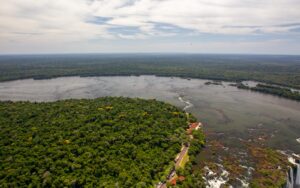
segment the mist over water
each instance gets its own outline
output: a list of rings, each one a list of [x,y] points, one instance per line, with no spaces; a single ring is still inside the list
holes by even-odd
[[[0,82],[0,100],[25,101],[51,101],[67,99],[95,98],[105,96],[114,96],[137,97],[149,99],[156,99],[170,103],[179,107],[184,108],[187,104],[179,100],[179,97],[190,103],[190,107],[185,110],[193,113],[200,121],[204,123],[204,128],[206,132],[213,132],[222,133],[223,142],[230,146],[238,145],[234,139],[248,139],[251,130],[255,129],[270,134],[270,138],[266,144],[280,150],[289,150],[295,153],[300,153],[300,143],[295,140],[299,138],[300,132],[300,103],[295,101],[285,99],[274,96],[238,89],[226,83],[222,85],[204,85],[207,80],[195,79],[187,79],[167,77],[145,76],[117,76],[115,77],[64,77],[45,80],[37,80],[29,79],[4,82]]]

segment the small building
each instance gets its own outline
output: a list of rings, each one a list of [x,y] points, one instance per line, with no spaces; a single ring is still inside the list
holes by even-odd
[[[193,129],[194,130],[198,130],[202,125],[202,123],[198,122],[194,122],[196,123],[192,123],[190,124],[188,130],[187,128],[187,133],[190,134],[192,134]]]

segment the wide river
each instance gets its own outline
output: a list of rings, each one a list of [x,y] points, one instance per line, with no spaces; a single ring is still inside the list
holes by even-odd
[[[224,148],[239,148],[242,140],[265,140],[265,144],[273,148],[299,154],[300,152],[300,144],[297,140],[300,136],[300,103],[298,102],[270,95],[245,90],[241,90],[225,82],[221,85],[206,85],[207,80],[195,79],[185,79],[173,77],[139,76],[118,76],[114,77],[63,77],[44,80],[38,80],[28,79],[4,82],[0,82],[0,100],[25,101],[51,101],[75,98],[95,98],[105,96],[116,96],[137,97],[149,99],[156,99],[167,102],[182,108],[186,107],[190,103],[192,104],[186,110],[194,114],[204,125],[204,129],[207,135],[208,140],[217,140],[225,146]],[[242,155],[244,152],[236,152]]]
[[[288,153],[300,154],[300,102],[290,100],[270,95],[244,90],[238,89],[227,82],[223,82],[222,85],[210,85],[204,84],[209,80],[193,79],[185,79],[173,77],[139,76],[116,76],[114,77],[63,77],[44,80],[38,80],[28,79],[4,82],[0,82],[0,100],[25,101],[35,101],[40,102],[67,99],[95,98],[105,96],[114,96],[137,97],[149,99],[155,99],[167,102],[177,106],[195,115],[204,125],[204,130],[207,136],[207,140],[206,149],[197,157],[198,165],[207,164],[208,161],[218,164],[221,169],[226,174],[227,171],[223,168],[224,161],[228,155],[234,157],[234,161],[238,161],[239,165],[249,170],[231,182],[238,187],[246,186],[251,178],[251,169],[254,169],[253,161],[250,157],[245,143],[270,146],[275,149],[282,150]],[[219,187],[220,184],[225,182],[224,178],[208,180],[208,187]],[[212,151],[218,152],[217,155]]]

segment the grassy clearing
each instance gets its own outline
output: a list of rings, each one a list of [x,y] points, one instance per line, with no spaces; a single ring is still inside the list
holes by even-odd
[[[184,168],[186,163],[189,161],[189,157],[188,152],[186,152],[183,157],[180,163],[179,162],[179,167],[182,168]]]

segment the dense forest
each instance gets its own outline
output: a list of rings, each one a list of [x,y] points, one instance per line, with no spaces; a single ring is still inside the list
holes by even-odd
[[[126,75],[147,75],[151,74],[161,76],[173,76],[199,78],[216,80],[235,81],[252,80],[292,87],[296,88],[300,88],[300,56],[242,55],[210,55],[188,54],[104,54],[100,55],[95,54],[77,55],[38,55],[0,56],[0,81],[28,78],[42,79],[63,76],[91,76]]]
[[[265,93],[275,95],[281,97],[288,98],[294,100],[300,101],[300,95],[299,91],[293,91],[290,89],[277,86],[270,85],[264,84],[257,84],[256,86],[252,87],[245,85],[242,83],[238,83],[237,86],[240,89],[245,89],[253,91]]]
[[[154,100],[147,100],[116,97],[106,97],[90,100],[85,99],[79,100],[68,100],[53,102],[34,103],[26,102],[0,102],[0,183],[2,187],[65,187],[149,187],[164,179],[168,172],[168,167],[173,164],[174,157],[180,151],[181,145],[188,139],[185,130],[188,126],[187,118],[184,112],[171,105]],[[191,155],[199,151],[203,144],[204,137],[202,133],[197,133],[194,141],[201,144],[192,144]],[[194,180],[188,180],[187,184],[192,184]]]

